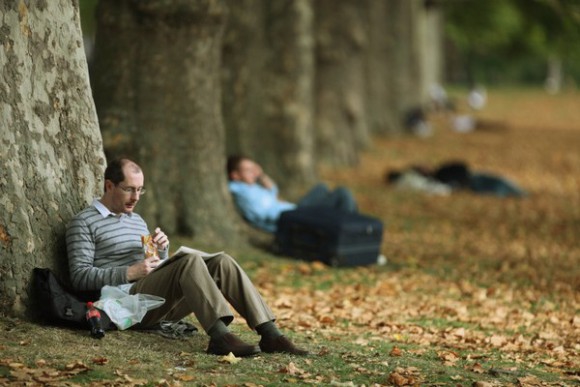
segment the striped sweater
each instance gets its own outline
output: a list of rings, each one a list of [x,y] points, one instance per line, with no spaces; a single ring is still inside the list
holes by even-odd
[[[117,215],[113,214],[103,205],[99,201],[95,200],[92,205],[78,213],[67,226],[66,239],[69,269],[72,284],[75,289],[81,291],[90,291],[99,290],[106,285],[114,286],[127,283],[127,268],[144,258],[141,236],[150,234],[145,222],[137,213]],[[159,251],[161,259],[167,258],[168,249]]]

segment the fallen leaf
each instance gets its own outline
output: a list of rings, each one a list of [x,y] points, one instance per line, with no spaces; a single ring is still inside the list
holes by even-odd
[[[99,357],[97,358],[93,358],[92,361],[93,364],[102,365],[104,365],[108,363],[108,359],[103,357]]]
[[[389,354],[390,356],[395,357],[399,357],[403,355],[403,353],[401,349],[399,347],[395,346],[396,347],[393,347]]]
[[[224,363],[235,364],[241,361],[241,358],[236,357],[231,351],[228,355],[219,357],[218,360],[220,362]]]
[[[285,366],[279,370],[279,374],[280,373],[291,375],[295,375],[301,372],[301,370],[292,362],[291,362],[286,366]]]
[[[185,374],[183,375],[176,376],[176,379],[181,380],[179,381],[189,382],[195,379],[195,377],[191,375]]]

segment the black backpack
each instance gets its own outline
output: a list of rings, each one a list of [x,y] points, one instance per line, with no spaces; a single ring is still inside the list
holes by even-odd
[[[33,268],[33,283],[32,287],[35,304],[36,313],[41,320],[52,325],[64,325],[78,328],[89,329],[89,325],[86,319],[86,303],[66,290],[50,269],[46,268]]]

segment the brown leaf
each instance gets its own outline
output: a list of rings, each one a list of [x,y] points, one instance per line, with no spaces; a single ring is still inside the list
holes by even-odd
[[[395,357],[399,357],[403,355],[403,353],[401,349],[399,347],[395,346],[396,347],[393,347],[389,354],[390,356]]]
[[[106,358],[102,357],[97,357],[99,358],[93,358],[92,361],[93,364],[102,365],[104,365],[108,363],[110,361]]]
[[[186,374],[182,375],[176,376],[176,379],[181,380],[179,381],[189,382],[196,379],[195,378],[195,377],[191,375]]]
[[[408,379],[396,372],[392,372],[389,376],[389,377],[388,381],[396,386],[404,386],[408,384]]]
[[[296,375],[301,372],[303,372],[292,362],[291,362],[286,366],[285,366],[279,370],[279,374],[280,373],[291,375]]]
[[[437,353],[439,358],[445,362],[443,363],[447,366],[453,366],[460,358],[458,354],[454,352],[442,351]]]
[[[485,372],[481,364],[480,363],[476,363],[471,367],[471,371],[475,373],[479,373],[481,374]]]

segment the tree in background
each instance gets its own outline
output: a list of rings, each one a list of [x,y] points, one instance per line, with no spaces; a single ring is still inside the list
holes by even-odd
[[[54,0],[47,2],[4,1],[0,3],[0,19],[3,23],[0,39],[2,50],[0,57],[0,118],[1,122],[0,137],[0,231],[0,313],[23,315],[28,300],[28,285],[33,267],[52,267],[64,280],[67,266],[64,232],[66,224],[72,216],[102,192],[102,179],[105,163],[97,118],[92,98],[81,32],[78,6],[67,0]]]
[[[228,154],[243,153],[255,159],[267,168],[267,172],[275,178],[286,195],[297,196],[305,186],[310,186],[316,179],[316,173],[314,156],[313,99],[314,58],[312,33],[313,15],[310,0],[228,0],[229,16],[224,39],[222,68],[223,114],[227,134],[226,139]]]
[[[531,81],[537,83],[543,82],[546,76],[546,68],[549,61],[556,64],[560,61],[566,63],[572,74],[580,74],[580,66],[577,65],[580,49],[576,43],[580,37],[580,4],[574,0],[512,0],[464,1],[446,0],[441,2],[445,11],[447,35],[460,55],[452,56],[463,65],[464,71],[458,71],[457,62],[449,64],[456,69],[453,73],[448,73],[448,79],[453,82],[462,81],[472,85],[478,82],[490,83]]]
[[[432,52],[438,47],[425,37],[432,37],[435,41],[440,34],[425,22],[437,7],[426,7],[423,0],[407,0],[385,1],[367,0],[363,2],[312,0],[288,1],[251,0],[231,1],[226,2],[230,9],[223,48],[223,109],[228,153],[245,153],[251,155],[267,168],[286,192],[299,192],[316,177],[316,169],[318,165],[356,166],[359,152],[369,145],[373,134],[397,133],[402,130],[402,118],[406,110],[422,105],[429,82],[440,81],[440,71],[424,71],[426,67],[440,68],[436,62],[442,58]]]
[[[580,48],[577,42],[580,40],[580,3],[574,0],[539,0],[531,2],[520,0],[514,0],[524,17],[523,35],[519,41],[523,41],[532,56],[538,57],[544,60],[547,68],[545,81],[547,90],[551,92],[558,92],[562,89],[564,80],[564,63],[569,67],[575,65],[575,74],[580,81]],[[570,68],[572,77],[574,70]]]
[[[315,95],[315,120],[317,148],[320,162],[336,166],[353,166],[357,164],[359,151],[370,144],[370,135],[367,117],[365,108],[366,104],[365,53],[368,48],[368,36],[364,27],[366,22],[364,8],[349,0],[314,0],[315,21],[314,25],[316,62]]]
[[[217,244],[235,241],[240,221],[234,210],[226,184],[225,171],[225,137],[221,111],[221,92],[220,81],[222,38],[226,12],[223,0],[183,0],[138,2],[127,0],[101,0],[98,5],[94,65],[91,74],[94,96],[106,150],[110,156],[127,155],[135,160],[144,168],[148,193],[141,201],[139,211],[151,226],[161,226],[169,235],[195,236],[197,241]]]
[[[232,240],[237,217],[225,188],[225,153],[245,153],[257,159],[274,176],[290,200],[315,180],[317,168],[322,164],[355,166],[361,150],[370,143],[372,121],[401,122],[404,111],[410,107],[421,105],[423,48],[417,37],[424,22],[418,16],[425,3],[421,0],[396,0],[381,17],[370,18],[367,9],[352,1],[300,0],[195,0],[149,1],[145,2],[101,0],[99,4],[94,61],[91,79],[106,150],[111,154],[132,154],[147,172],[149,194],[142,200],[141,211],[150,224],[158,224],[171,234],[182,234],[213,241]],[[376,49],[385,54],[383,77],[375,80],[366,72]],[[392,38],[376,44],[369,45],[369,21],[388,26],[384,29]],[[374,82],[373,95],[385,97],[368,110],[369,85]],[[395,133],[402,126],[394,124],[388,130]],[[388,116],[378,119],[370,118],[368,113]],[[382,64],[374,59],[374,70]],[[366,0],[363,5],[370,7],[372,1]]]

